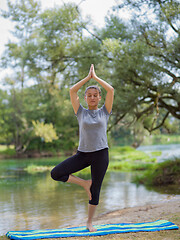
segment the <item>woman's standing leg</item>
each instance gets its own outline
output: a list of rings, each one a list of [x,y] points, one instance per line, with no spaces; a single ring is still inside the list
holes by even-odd
[[[87,228],[90,232],[94,232],[98,230],[97,229],[93,227],[92,223],[94,215],[95,215],[95,210],[96,212],[97,205],[88,204],[88,217],[87,224]]]
[[[92,221],[95,214],[96,208],[99,202],[99,199],[101,187],[109,162],[108,151],[108,149],[104,149],[93,153],[93,157],[91,165],[91,169],[92,183],[90,190],[91,190],[92,199],[89,201],[88,212],[87,229],[88,227],[89,231],[96,231],[92,224]]]

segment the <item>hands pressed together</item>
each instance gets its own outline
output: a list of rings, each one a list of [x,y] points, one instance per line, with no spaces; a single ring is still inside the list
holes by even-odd
[[[94,65],[92,63],[91,65],[88,76],[89,79],[93,78],[93,79],[97,77],[94,69]]]

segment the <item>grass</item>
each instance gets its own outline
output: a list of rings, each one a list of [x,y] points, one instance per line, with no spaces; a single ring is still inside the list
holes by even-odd
[[[30,165],[24,169],[26,171],[31,174],[34,174],[40,172],[50,171],[53,167],[54,166],[45,166],[37,165],[31,164],[33,165]]]
[[[156,158],[154,156],[153,158],[151,157],[147,154],[141,151],[135,149],[129,146],[125,146],[127,147],[112,147],[110,150],[110,162],[108,170],[113,171],[111,170],[126,171],[139,171],[149,169],[154,162],[156,162]]]
[[[15,152],[14,146],[10,145],[11,146],[1,145],[0,146],[0,155],[2,155],[2,157],[6,156],[10,157],[16,155],[16,150]]]
[[[131,171],[138,171],[134,178],[134,182],[138,184],[144,184],[148,186],[156,186],[173,184],[175,185],[179,184],[180,180],[180,159],[172,160],[161,163],[156,163],[156,158],[152,158],[148,155],[142,152],[130,147],[113,147],[110,151],[110,161],[108,171],[120,171],[124,172]],[[35,165],[33,164],[24,169],[26,171],[30,174],[35,174],[39,172],[49,171],[54,167],[52,166]],[[90,169],[89,167],[79,172],[75,173],[76,176],[87,178],[90,176]],[[154,152],[153,155],[161,154],[159,152]],[[140,173],[141,170],[141,175]]]
[[[118,146],[110,148],[110,157],[112,160],[117,159],[120,161],[126,160],[131,161],[139,161],[148,162],[152,162],[156,161],[156,158],[152,158],[147,154],[141,151],[137,150],[132,147],[128,146],[124,147],[116,147]]]
[[[180,159],[174,159],[176,160],[171,160],[160,163],[157,163],[153,165],[151,165],[149,169],[140,175],[138,175],[136,176],[134,181],[137,183],[153,186],[161,185],[176,184],[178,185],[180,182]]]
[[[153,151],[155,152],[151,152],[151,156],[156,156],[154,157],[161,156],[162,152],[160,151]]]
[[[140,171],[149,169],[154,162],[156,161],[156,158],[152,158],[148,155],[131,147],[127,146],[125,147],[113,147],[110,151],[110,161],[108,169],[108,171]],[[40,172],[49,171],[54,167],[52,166],[47,166],[31,164],[27,167],[24,170],[31,174],[34,174]],[[90,168],[86,168],[79,172],[74,175],[80,176],[84,176],[90,174]]]
[[[120,171],[124,172],[133,171],[143,171],[149,169],[151,167],[152,163],[148,163],[137,161],[132,162],[128,161],[113,161],[109,163],[108,171]]]

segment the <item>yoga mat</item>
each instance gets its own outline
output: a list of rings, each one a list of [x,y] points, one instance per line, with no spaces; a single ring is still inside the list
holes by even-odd
[[[120,233],[137,232],[153,231],[168,230],[173,230],[178,229],[178,225],[177,227],[174,223],[164,220],[158,220],[153,222],[137,223],[118,223],[114,224],[96,225],[97,231],[95,232],[90,232],[85,228],[87,227],[74,227],[70,228],[54,229],[38,230],[16,231],[10,231],[5,235],[11,239],[16,240],[30,240],[48,238],[55,238],[85,236],[99,236],[103,235]]]

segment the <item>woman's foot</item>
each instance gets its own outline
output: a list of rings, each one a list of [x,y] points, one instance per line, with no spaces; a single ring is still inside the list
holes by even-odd
[[[87,229],[91,232],[96,232],[97,230],[97,229],[93,227],[92,223],[87,223]]]
[[[90,188],[92,184],[92,180],[85,180],[85,183],[84,188],[87,193],[89,200],[92,200],[92,196],[91,193]]]

